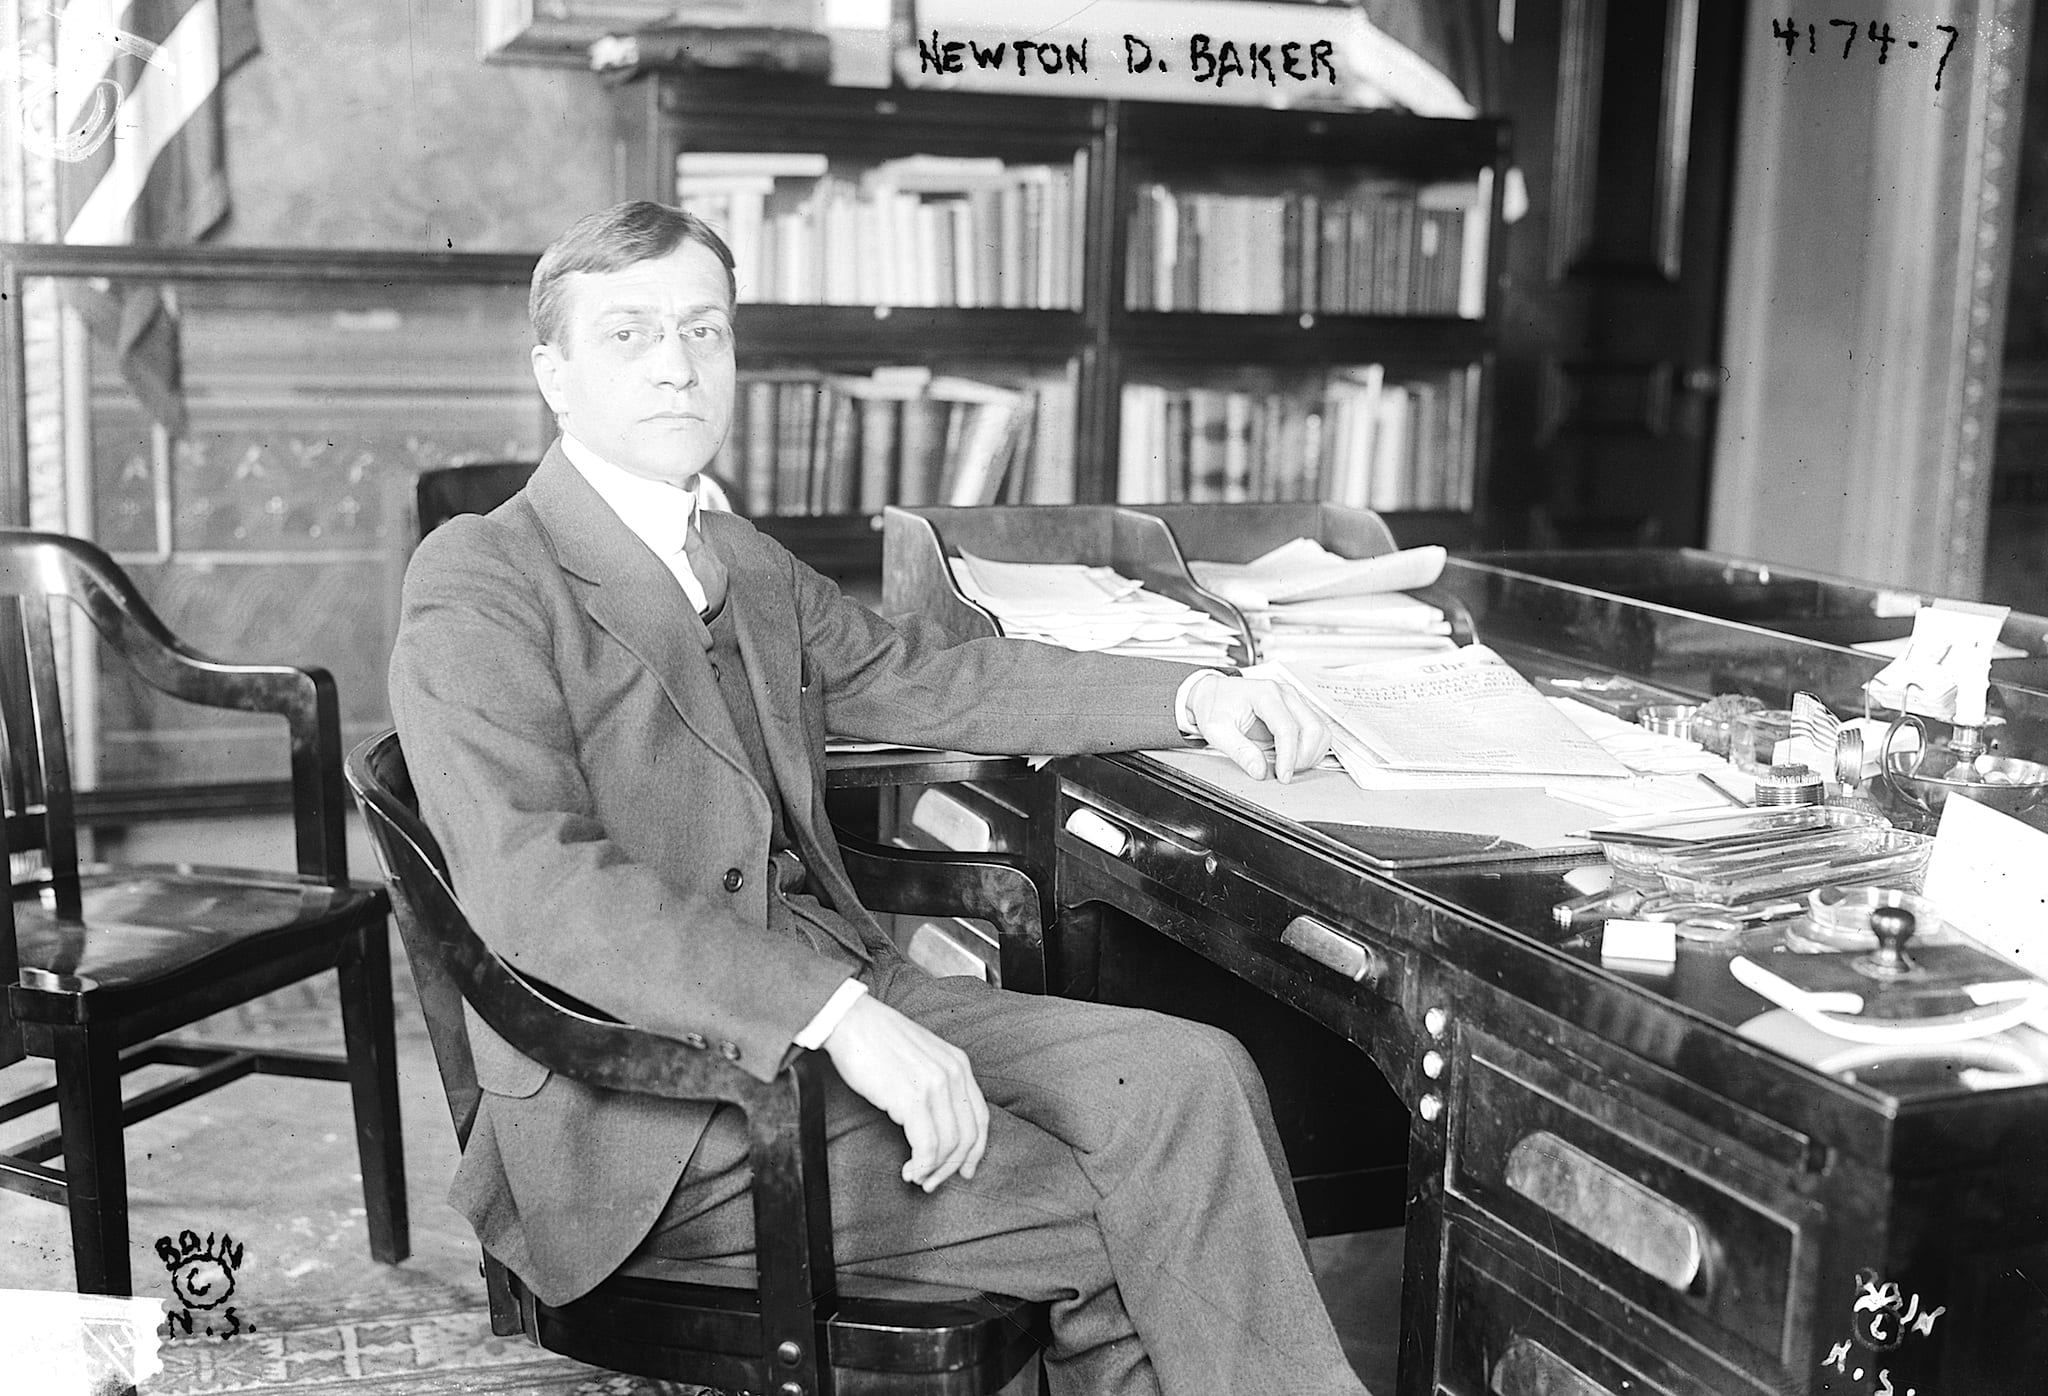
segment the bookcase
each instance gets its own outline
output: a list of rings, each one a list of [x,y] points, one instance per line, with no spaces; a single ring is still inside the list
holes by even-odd
[[[1502,244],[1499,192],[1508,157],[1505,121],[1425,119],[1394,112],[1291,110],[827,86],[742,73],[653,71],[616,88],[614,112],[621,196],[680,201],[722,228],[741,262],[740,395],[733,437],[715,465],[762,525],[827,572],[880,574],[875,515],[884,504],[1328,501],[1382,512],[1404,542],[1483,542]]]

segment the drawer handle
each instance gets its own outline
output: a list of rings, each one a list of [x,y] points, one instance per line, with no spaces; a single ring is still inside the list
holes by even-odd
[[[1075,837],[1115,857],[1122,857],[1130,845],[1130,836],[1127,831],[1091,809],[1079,808],[1071,812],[1064,823],[1065,830]]]
[[[1705,1230],[1691,1214],[1639,1182],[1548,1131],[1538,1131],[1519,1139],[1508,1156],[1506,1186],[1678,1292],[1690,1293],[1706,1261]]]
[[[1356,982],[1364,984],[1377,984],[1385,970],[1385,962],[1377,951],[1324,923],[1306,915],[1294,917],[1280,935],[1282,943]]]
[[[1540,1343],[1528,1338],[1515,1337],[1493,1370],[1488,1387],[1497,1396],[1615,1396],[1612,1392]]]

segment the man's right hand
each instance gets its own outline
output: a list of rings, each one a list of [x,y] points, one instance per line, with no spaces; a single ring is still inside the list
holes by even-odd
[[[822,1044],[846,1084],[902,1126],[912,1151],[902,1177],[930,1193],[956,1172],[973,1178],[987,1143],[988,1109],[966,1053],[869,994],[857,999]]]

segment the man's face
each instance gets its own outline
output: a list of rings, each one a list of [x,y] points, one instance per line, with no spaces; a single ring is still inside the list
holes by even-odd
[[[535,346],[531,357],[540,389],[564,428],[609,462],[635,475],[687,488],[720,447],[731,423],[735,389],[732,313],[725,267],[711,250],[687,240],[667,255],[607,273],[576,273],[567,278],[562,342]]]

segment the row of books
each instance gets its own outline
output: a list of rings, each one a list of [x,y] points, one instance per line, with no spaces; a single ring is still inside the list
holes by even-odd
[[[1379,364],[1334,372],[1318,389],[1280,390],[1128,384],[1123,388],[1117,498],[1125,502],[1222,502],[1318,500],[1377,511],[1472,508],[1477,455],[1481,372],[1477,364],[1393,381]]]
[[[1476,181],[1431,184],[1367,183],[1337,196],[1299,190],[1266,195],[1179,191],[1160,183],[1140,184],[1129,222],[1125,297],[1129,310],[1218,312],[1484,316],[1490,171]]]
[[[683,152],[677,160],[678,204],[719,227],[737,257],[741,301],[799,304],[1074,309],[1082,296],[1087,151],[1080,150],[1069,164],[1012,164],[995,157],[909,156],[852,172],[839,171],[822,153]]]
[[[863,376],[802,370],[741,372],[731,431],[709,469],[727,484],[736,504],[752,515],[878,514],[884,505],[960,505],[1070,502],[1073,496],[1072,386],[1057,380],[998,383],[911,366],[888,366]]]

